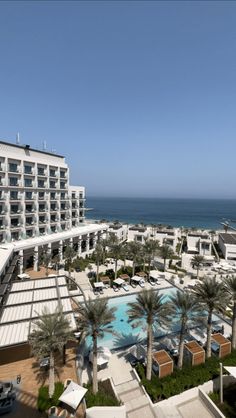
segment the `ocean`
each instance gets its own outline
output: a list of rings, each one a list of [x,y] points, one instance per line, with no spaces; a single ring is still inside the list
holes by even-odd
[[[86,197],[86,207],[94,209],[86,212],[87,219],[95,219],[99,220],[104,219],[111,221],[118,220],[125,223],[163,224],[178,227],[182,226],[189,227],[196,227],[210,229],[222,229],[221,221],[230,220],[236,220],[236,200],[181,199],[153,198],[128,198],[106,197]]]

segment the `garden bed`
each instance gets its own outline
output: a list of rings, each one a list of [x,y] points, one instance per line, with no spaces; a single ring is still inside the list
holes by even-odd
[[[198,386],[219,376],[220,370],[219,362],[223,360],[212,356],[211,358],[206,360],[205,364],[193,367],[189,366],[185,366],[180,370],[176,368],[172,375],[160,379],[153,373],[150,381],[148,381],[145,376],[145,367],[140,364],[136,367],[137,372],[141,380],[141,383],[145,388],[152,401],[153,402],[157,402],[179,394],[187,390]],[[236,366],[236,349],[230,355],[224,358],[224,366]]]
[[[224,389],[224,395],[223,400],[224,400],[223,404],[220,403],[220,399],[219,392],[214,392],[208,395],[210,398],[216,405],[225,416],[227,418],[236,418],[236,399],[235,395],[236,391],[236,383],[234,383]]]
[[[92,391],[92,384],[83,385],[88,389],[88,391],[85,396],[85,399],[87,408],[89,408],[95,406],[120,406],[121,403],[120,403],[116,397],[111,384],[110,379],[105,379],[107,380],[101,381],[98,384],[98,392],[95,396]]]
[[[52,398],[50,400],[49,395],[49,387],[47,386],[43,386],[39,388],[38,394],[37,407],[40,412],[42,412],[46,411],[52,406],[58,406],[60,402],[59,399],[64,390],[64,385],[60,382],[56,382],[55,385],[55,390]]]

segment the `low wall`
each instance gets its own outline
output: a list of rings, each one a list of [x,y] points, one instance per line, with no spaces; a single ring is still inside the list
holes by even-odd
[[[201,399],[204,404],[213,415],[216,418],[225,418],[225,416],[219,409],[205,392],[200,388],[199,387],[198,394],[199,398]]]

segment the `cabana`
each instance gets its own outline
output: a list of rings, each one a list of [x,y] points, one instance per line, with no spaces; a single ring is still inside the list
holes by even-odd
[[[103,276],[101,277],[100,278],[101,282],[106,286],[104,287],[110,287],[111,281],[109,277],[110,276]]]
[[[161,350],[154,352],[152,356],[154,364],[154,366],[157,365],[157,369],[159,378],[172,374],[173,370],[173,360],[165,350]]]
[[[184,345],[184,356],[186,360],[190,362],[192,366],[198,365],[204,363],[205,363],[205,350],[197,343],[198,342],[194,340],[189,342]]]
[[[103,289],[104,287],[104,283],[100,281],[101,282],[94,282],[94,284],[93,284],[96,289]]]
[[[219,358],[220,358],[224,357],[229,354],[231,353],[231,342],[221,334],[220,333],[216,333],[211,335],[212,345],[212,350],[219,354]]]
[[[117,285],[118,286],[122,286],[125,282],[123,279],[119,278],[118,278],[114,280],[113,279],[113,284]]]
[[[130,276],[127,274],[120,274],[119,278],[123,279],[121,280],[129,281],[130,280]]]
[[[136,276],[138,276],[142,278],[146,279],[147,275],[144,271],[143,271],[136,273]]]

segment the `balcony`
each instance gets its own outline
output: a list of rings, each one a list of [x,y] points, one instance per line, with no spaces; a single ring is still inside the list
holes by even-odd
[[[29,175],[29,176],[33,175],[34,176],[35,175],[35,171],[32,169],[24,167],[24,175],[27,175],[25,176]]]
[[[10,226],[11,230],[16,230],[21,229],[23,225],[20,223],[16,224],[11,224],[11,228]]]
[[[47,175],[46,169],[42,168],[38,168],[37,173],[38,176],[41,177],[46,177]]]
[[[15,166],[17,167],[10,166],[9,164],[8,171],[9,173],[20,174],[22,173],[21,167]]]
[[[0,201],[2,201],[6,200],[6,195],[2,194],[0,196]]]
[[[26,182],[25,180],[24,185],[25,188],[30,188],[34,187],[34,183],[32,182]]]
[[[35,211],[35,209],[31,208],[26,209],[28,208],[26,208],[25,212],[28,213],[34,213]]]
[[[11,202],[14,201],[19,201],[23,198],[19,195],[17,196],[10,196],[10,200]]]
[[[0,164],[0,172],[5,172],[5,164],[1,163]]]

